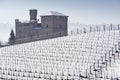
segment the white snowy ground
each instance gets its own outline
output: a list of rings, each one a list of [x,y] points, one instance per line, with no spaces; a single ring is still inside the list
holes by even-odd
[[[69,79],[80,80],[85,79],[85,80],[89,79],[94,80],[94,79],[103,80],[107,79],[120,77],[120,61],[117,56],[120,54],[116,53],[117,50],[119,53],[118,47],[119,37],[119,31],[117,30],[113,30],[109,31],[105,31],[86,33],[73,35],[62,37],[51,39],[41,41],[37,41],[28,43],[20,44],[6,47],[0,48],[0,78],[2,79],[6,79],[25,80],[46,80],[55,79],[59,80],[64,79]],[[107,67],[106,65],[107,62]]]

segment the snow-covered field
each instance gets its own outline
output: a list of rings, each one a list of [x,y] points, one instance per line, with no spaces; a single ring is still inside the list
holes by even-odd
[[[119,30],[112,30],[110,31],[90,32],[86,33],[71,35],[68,36],[51,39],[41,41],[37,41],[28,43],[21,44],[0,48],[0,79],[4,79],[4,80],[8,79],[19,80],[62,80],[68,79],[73,80],[107,80],[120,78],[120,57],[119,52],[120,54],[119,48],[120,44],[119,41],[120,35]]]

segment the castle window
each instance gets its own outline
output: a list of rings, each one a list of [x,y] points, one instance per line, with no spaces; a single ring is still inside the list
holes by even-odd
[[[46,28],[48,28],[48,24],[47,23]]]
[[[28,23],[24,23],[24,26],[29,26],[29,24]]]
[[[31,39],[33,36],[34,35],[30,35]]]

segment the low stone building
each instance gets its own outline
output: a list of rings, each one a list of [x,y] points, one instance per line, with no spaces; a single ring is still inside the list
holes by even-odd
[[[29,9],[30,20],[25,22],[18,21],[20,20],[18,19],[15,20],[16,36],[14,44],[15,43],[23,43],[32,41],[41,40],[52,38],[64,36],[67,36],[67,30],[68,16],[65,15],[61,13],[53,11],[51,11],[42,15],[41,16],[41,23],[39,23],[39,19],[37,19],[37,10],[35,9],[31,9],[30,11]]]

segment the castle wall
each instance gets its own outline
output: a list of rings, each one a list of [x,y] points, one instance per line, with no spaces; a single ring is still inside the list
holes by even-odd
[[[34,31],[34,27],[37,26],[37,22],[31,23],[23,23],[19,22],[17,23],[16,24],[16,39],[18,39],[30,37],[37,35],[36,34]]]
[[[58,16],[57,16],[53,18],[53,32],[67,32],[67,17],[62,16],[64,17]],[[64,34],[67,35],[67,33]]]
[[[52,33],[53,31],[52,32],[53,28],[52,30],[53,24],[53,20],[52,22],[53,18],[49,16],[42,16],[41,19],[41,25],[43,28],[44,30],[45,28],[45,32],[48,33]]]
[[[31,12],[30,10],[30,21],[28,22],[21,22],[17,19],[16,21],[15,19],[16,33],[16,39],[15,43],[21,43],[33,41],[46,39],[58,37],[63,36],[67,36],[67,25],[68,17],[66,16],[53,16],[55,15],[47,16],[41,16],[41,23],[38,23],[36,19],[36,13],[37,15],[36,11],[32,10]],[[31,20],[31,19],[35,19],[36,20]]]
[[[45,29],[49,32],[48,33],[63,32],[65,31],[66,33],[65,35],[67,35],[67,20],[68,21],[66,16],[41,16],[41,23],[43,28],[47,28]]]
[[[67,34],[64,32],[57,32],[55,33],[45,34],[37,36],[29,37],[22,39],[17,39],[15,43],[16,44],[25,43],[35,41],[49,39],[54,38],[62,36],[66,36],[63,34]]]

